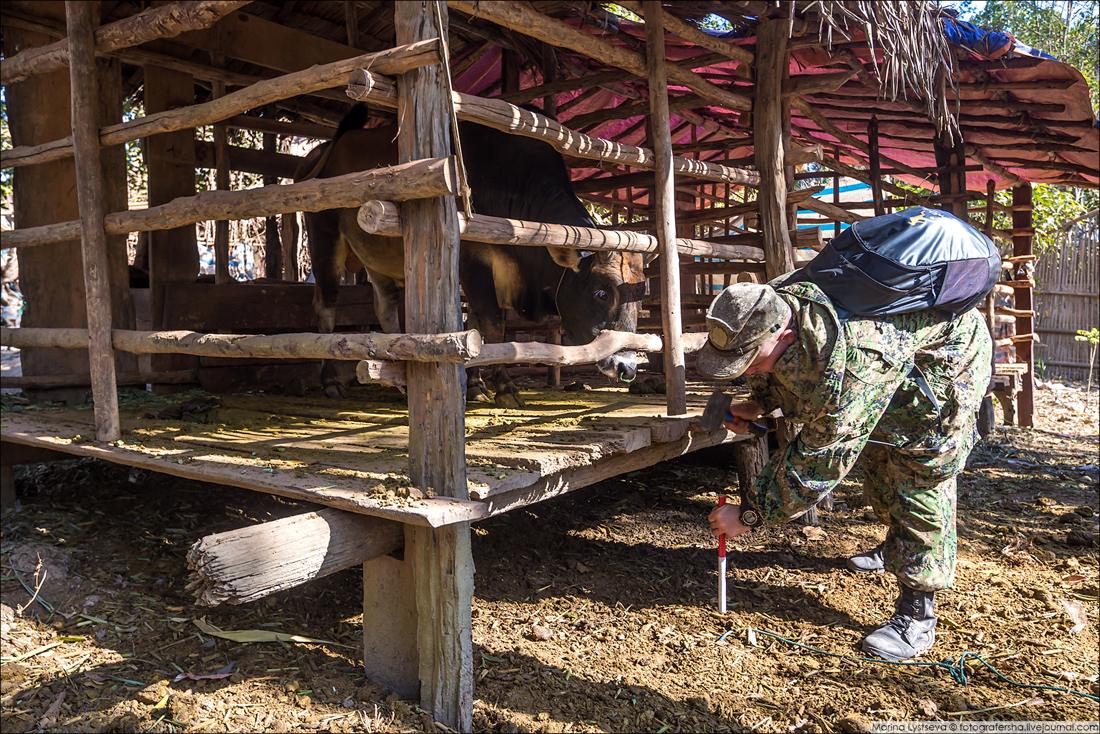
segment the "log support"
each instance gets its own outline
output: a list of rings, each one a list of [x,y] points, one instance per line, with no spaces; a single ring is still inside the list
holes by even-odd
[[[472,609],[473,571],[468,521],[437,528],[406,527],[404,561],[382,558],[364,564],[364,658],[367,676],[405,695],[419,695],[420,704],[440,722],[457,731],[472,731],[473,696]],[[459,365],[408,363],[410,432],[409,473],[415,487],[432,488],[439,497],[467,498],[463,420],[466,376]],[[402,204],[406,258],[406,309],[408,329],[427,333],[458,330],[461,320],[457,276],[459,232],[456,204],[451,196]],[[449,94],[438,66],[406,72],[399,81],[398,116],[402,123],[398,139],[400,161],[450,155]],[[440,24],[446,34],[447,16],[443,3],[412,0],[395,4],[396,35],[398,44],[438,37]]]
[[[81,246],[86,298],[89,341],[89,359],[97,440],[105,442],[116,441],[120,435],[120,427],[112,334],[112,310],[106,234],[104,228],[105,192],[97,131],[96,98],[97,85],[93,34],[98,22],[98,5],[68,0],[66,7],[72,95],[72,112],[77,190],[82,229]]]
[[[650,92],[650,127],[653,137],[652,143],[656,158],[655,187],[657,230],[660,248],[662,322],[664,331],[664,364],[666,387],[667,411],[669,416],[686,414],[686,375],[682,336],[680,292],[680,258],[677,250],[674,173],[672,166],[672,150],[668,100],[664,37],[663,12],[660,2],[653,0],[645,0],[642,5],[645,16],[648,80]]]
[[[192,579],[187,587],[201,606],[216,606],[223,603],[234,605],[250,603],[270,595],[360,564],[401,549],[404,545],[404,526],[396,521],[329,508],[208,536],[195,543],[186,556]]]
[[[755,100],[753,112],[754,146],[757,168],[761,177],[759,200],[760,228],[763,234],[767,276],[770,280],[794,269],[794,261],[786,217],[787,187],[785,168],[783,83],[788,74],[788,37],[789,25],[786,20],[770,20],[760,24],[757,37]]]

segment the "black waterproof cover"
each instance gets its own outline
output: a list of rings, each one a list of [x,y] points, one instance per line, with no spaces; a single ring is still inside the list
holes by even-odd
[[[933,308],[959,315],[982,302],[1001,275],[1001,258],[993,242],[972,226],[948,213],[921,207],[913,207],[899,212],[860,221],[835,238],[809,263],[775,284],[781,285],[808,280],[818,285],[837,306],[842,317],[897,314]]]

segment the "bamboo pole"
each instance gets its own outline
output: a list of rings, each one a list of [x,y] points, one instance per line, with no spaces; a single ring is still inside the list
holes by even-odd
[[[210,191],[188,197],[180,197],[158,207],[108,214],[103,221],[108,235],[124,234],[129,232],[169,229],[208,219],[241,219],[293,212],[355,207],[365,200],[381,197],[397,200],[453,195],[456,186],[452,159],[429,159],[324,179],[313,179],[295,184],[270,186],[240,191]],[[78,220],[5,232],[4,247],[28,247],[77,239],[81,227]]]
[[[105,197],[99,145],[96,133],[98,89],[93,40],[99,5],[69,0],[64,4],[69,35],[67,49],[71,57],[69,67],[72,93],[71,97],[77,192],[81,219],[81,246],[86,294],[88,347],[97,440],[105,442],[116,441],[120,435],[120,425],[114,355],[111,342],[112,314],[106,234],[103,226]]]
[[[144,11],[128,18],[97,28],[94,34],[93,55],[104,55],[115,50],[143,44],[153,40],[172,37],[184,32],[208,28],[223,16],[247,4],[249,0],[203,0],[199,2],[177,2]],[[49,45],[26,49],[15,55],[0,61],[0,75],[5,86],[17,83],[33,76],[63,69],[70,61],[70,44],[66,38]]]
[[[675,190],[670,131],[664,37],[664,14],[659,0],[644,0],[642,4],[646,19],[646,58],[651,107],[649,120],[653,137],[652,142],[656,157],[655,190],[657,236],[661,246],[660,253],[661,274],[660,281],[662,321],[665,335],[663,360],[665,371],[667,411],[669,417],[686,414],[686,371],[682,340],[679,258],[676,233]]]
[[[533,222],[475,214],[468,218],[459,211],[459,228],[462,239],[470,241],[506,245],[568,247],[578,249],[649,253],[661,252],[658,238],[644,233],[621,230],[607,230]],[[358,222],[363,231],[381,236],[398,237],[401,233],[399,211],[391,201],[371,200],[359,207]],[[677,238],[678,252],[695,256],[764,261],[764,251],[760,248],[747,245],[727,244],[684,238]]]
[[[265,335],[206,334],[183,330],[169,331],[139,331],[115,329],[111,331],[111,344],[115,350],[137,354],[186,354],[206,357],[357,360],[378,359],[460,364],[479,355],[483,346],[480,333],[474,330],[435,334],[384,334],[380,333],[332,334],[308,333]],[[77,328],[4,328],[0,329],[0,345],[19,349],[41,347],[68,349],[86,349],[89,344],[88,330]]]
[[[449,0],[448,5],[472,16],[484,19],[557,47],[566,47],[602,62],[629,71],[643,78],[647,76],[646,61],[641,55],[600,40],[585,32],[548,17],[525,5],[507,2],[479,3],[472,0]],[[693,72],[669,66],[668,76],[674,83],[685,86],[714,104],[730,110],[748,111],[752,109],[752,101],[746,97],[717,87]]]
[[[99,129],[100,147],[107,147],[150,136],[219,122],[254,108],[309,92],[342,85],[355,70],[370,68],[378,75],[403,73],[409,69],[441,63],[441,52],[438,40],[430,40],[317,66],[263,81],[206,103],[161,112]],[[71,137],[36,146],[23,146],[4,151],[0,156],[3,167],[25,166],[72,156]]]

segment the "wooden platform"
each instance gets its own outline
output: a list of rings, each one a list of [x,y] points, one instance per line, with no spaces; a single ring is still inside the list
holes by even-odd
[[[20,412],[3,411],[0,430],[4,454],[19,454],[21,446],[80,455],[198,480],[247,488],[418,525],[440,526],[488,517],[687,453],[737,439],[735,433],[702,431],[697,420],[713,387],[689,384],[687,417],[666,418],[664,395],[637,396],[620,387],[575,391],[523,388],[524,410],[504,410],[479,404],[468,406],[465,423],[469,501],[418,496],[407,478],[408,415],[403,398],[394,390],[372,386],[356,387],[346,401],[250,394],[214,396],[199,392],[159,397],[144,393],[121,404],[122,439],[107,445],[94,440],[93,410],[28,406]],[[195,416],[206,423],[169,418],[189,401],[212,408]]]

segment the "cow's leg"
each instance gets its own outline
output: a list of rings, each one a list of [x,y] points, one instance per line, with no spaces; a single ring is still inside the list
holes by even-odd
[[[481,377],[481,369],[476,367],[467,369],[467,403],[476,402],[485,403],[492,402],[492,397]],[[471,312],[467,315],[466,328],[478,330],[482,335],[483,341],[487,330],[480,325],[475,315]]]
[[[333,212],[318,212],[305,215],[315,287],[313,301],[319,333],[330,334],[334,332],[336,309],[341,281],[348,250],[346,241],[340,236],[338,221]],[[334,399],[343,397],[343,389],[337,377],[335,365],[332,360],[322,360],[321,378],[326,396]]]
[[[400,321],[400,306],[402,295],[401,289],[394,279],[367,268],[368,275],[372,285],[374,302],[376,314],[385,333],[399,333],[403,331]]]
[[[525,404],[520,395],[519,389],[512,381],[504,365],[494,365],[491,370],[490,381],[494,394],[493,402],[500,408],[524,408]],[[503,310],[494,304],[490,307],[486,307],[490,314],[478,313],[475,320],[478,324],[485,343],[503,343],[505,327]],[[471,315],[475,312],[474,304],[470,303]],[[468,400],[470,391],[468,386]]]

